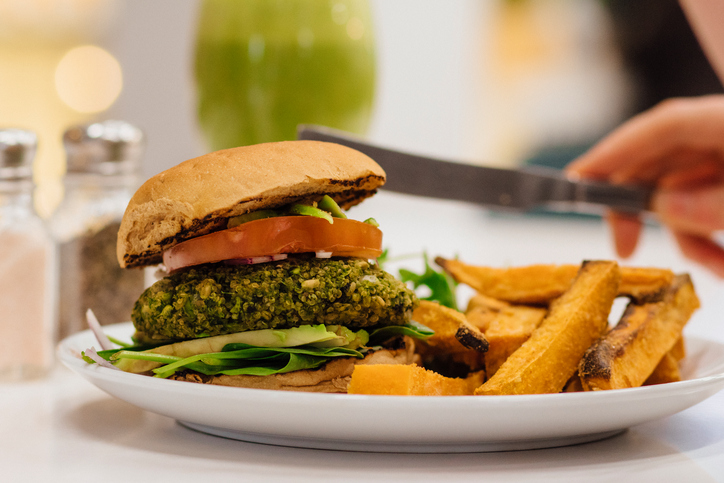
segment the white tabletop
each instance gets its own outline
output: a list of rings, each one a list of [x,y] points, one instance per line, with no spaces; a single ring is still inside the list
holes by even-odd
[[[389,454],[312,450],[263,445],[224,439],[188,430],[167,417],[154,414],[112,398],[60,365],[47,379],[0,385],[0,481],[96,482],[101,481],[196,481],[220,477],[222,482],[233,478],[246,481],[483,481],[665,481],[724,481],[724,392],[671,417],[633,427],[623,434],[602,441],[567,447],[529,451],[471,454]],[[598,220],[551,217],[516,217],[493,215],[471,206],[422,200],[382,193],[351,212],[354,218],[376,217],[385,232],[385,243],[396,255],[427,250],[430,255],[455,256],[469,262],[499,266],[538,263],[579,262],[583,259],[612,258],[607,231]],[[685,333],[724,342],[721,293],[722,283],[679,257],[665,232],[653,226],[647,230],[641,250],[629,264],[658,266],[690,271],[703,305],[688,325]]]
[[[568,447],[529,451],[477,454],[379,454],[298,449],[256,444],[224,439],[195,432],[179,425],[172,419],[147,412],[112,398],[65,369],[59,369],[49,380],[4,387],[0,407],[3,416],[0,420],[0,474],[11,478],[2,481],[98,482],[104,480],[198,482],[200,478],[222,477],[221,482],[243,475],[244,481],[482,481],[525,481],[533,477],[538,481],[609,481],[622,478],[626,481],[724,481],[724,393],[720,393],[695,407],[663,420],[638,426],[621,435],[603,441]]]

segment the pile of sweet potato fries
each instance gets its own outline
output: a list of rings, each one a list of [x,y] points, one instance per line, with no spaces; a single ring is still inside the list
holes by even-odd
[[[626,388],[679,381],[679,361],[685,356],[683,328],[700,303],[688,274],[677,275],[666,269],[621,267],[614,261],[587,261],[579,265],[538,265],[508,268],[495,268],[469,265],[459,261],[439,258],[435,261],[458,282],[468,285],[476,291],[464,313],[424,300],[412,318],[436,331],[428,341],[416,343],[421,365],[403,366],[356,366],[349,388],[349,393],[401,395],[502,395],[537,394]],[[616,297],[628,297],[628,306],[618,322],[609,326],[609,313]]]

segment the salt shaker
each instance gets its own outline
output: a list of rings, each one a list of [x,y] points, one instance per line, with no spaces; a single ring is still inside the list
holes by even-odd
[[[28,131],[16,129],[0,129],[0,380],[10,381],[27,379],[42,376],[52,367],[54,361],[53,352],[55,329],[55,303],[56,299],[54,246],[43,221],[33,209],[33,197],[32,164],[37,144],[36,135]]]
[[[137,186],[145,138],[140,129],[123,121],[105,121],[88,125],[71,127],[64,134],[63,140],[67,155],[67,172],[64,179],[65,197],[52,217],[50,227],[59,249],[59,292],[59,334],[62,338],[87,327],[85,312],[91,308],[102,325],[129,320],[134,303],[144,289],[144,271],[137,269],[121,269],[116,259],[116,240],[120,222],[126,207]]]

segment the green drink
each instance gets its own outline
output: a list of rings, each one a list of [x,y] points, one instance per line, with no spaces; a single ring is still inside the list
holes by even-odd
[[[371,113],[374,93],[375,62],[369,7],[366,0],[204,0],[201,7],[196,48],[195,71],[198,100],[198,119],[207,141],[213,150],[272,141],[288,140],[296,138],[296,126],[301,123],[321,124],[361,134],[367,129]]]

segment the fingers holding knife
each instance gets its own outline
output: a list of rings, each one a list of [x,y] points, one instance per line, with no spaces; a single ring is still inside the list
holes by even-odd
[[[586,178],[609,181],[616,184],[635,183],[653,187],[652,209],[664,224],[674,232],[676,240],[685,256],[706,266],[718,275],[724,277],[724,250],[714,241],[716,234],[724,229],[724,96],[708,96],[699,98],[671,100],[633,118],[616,130],[567,168],[570,173]],[[636,215],[613,213],[606,218],[611,225],[618,254],[624,258],[632,254],[640,237],[641,223]]]

